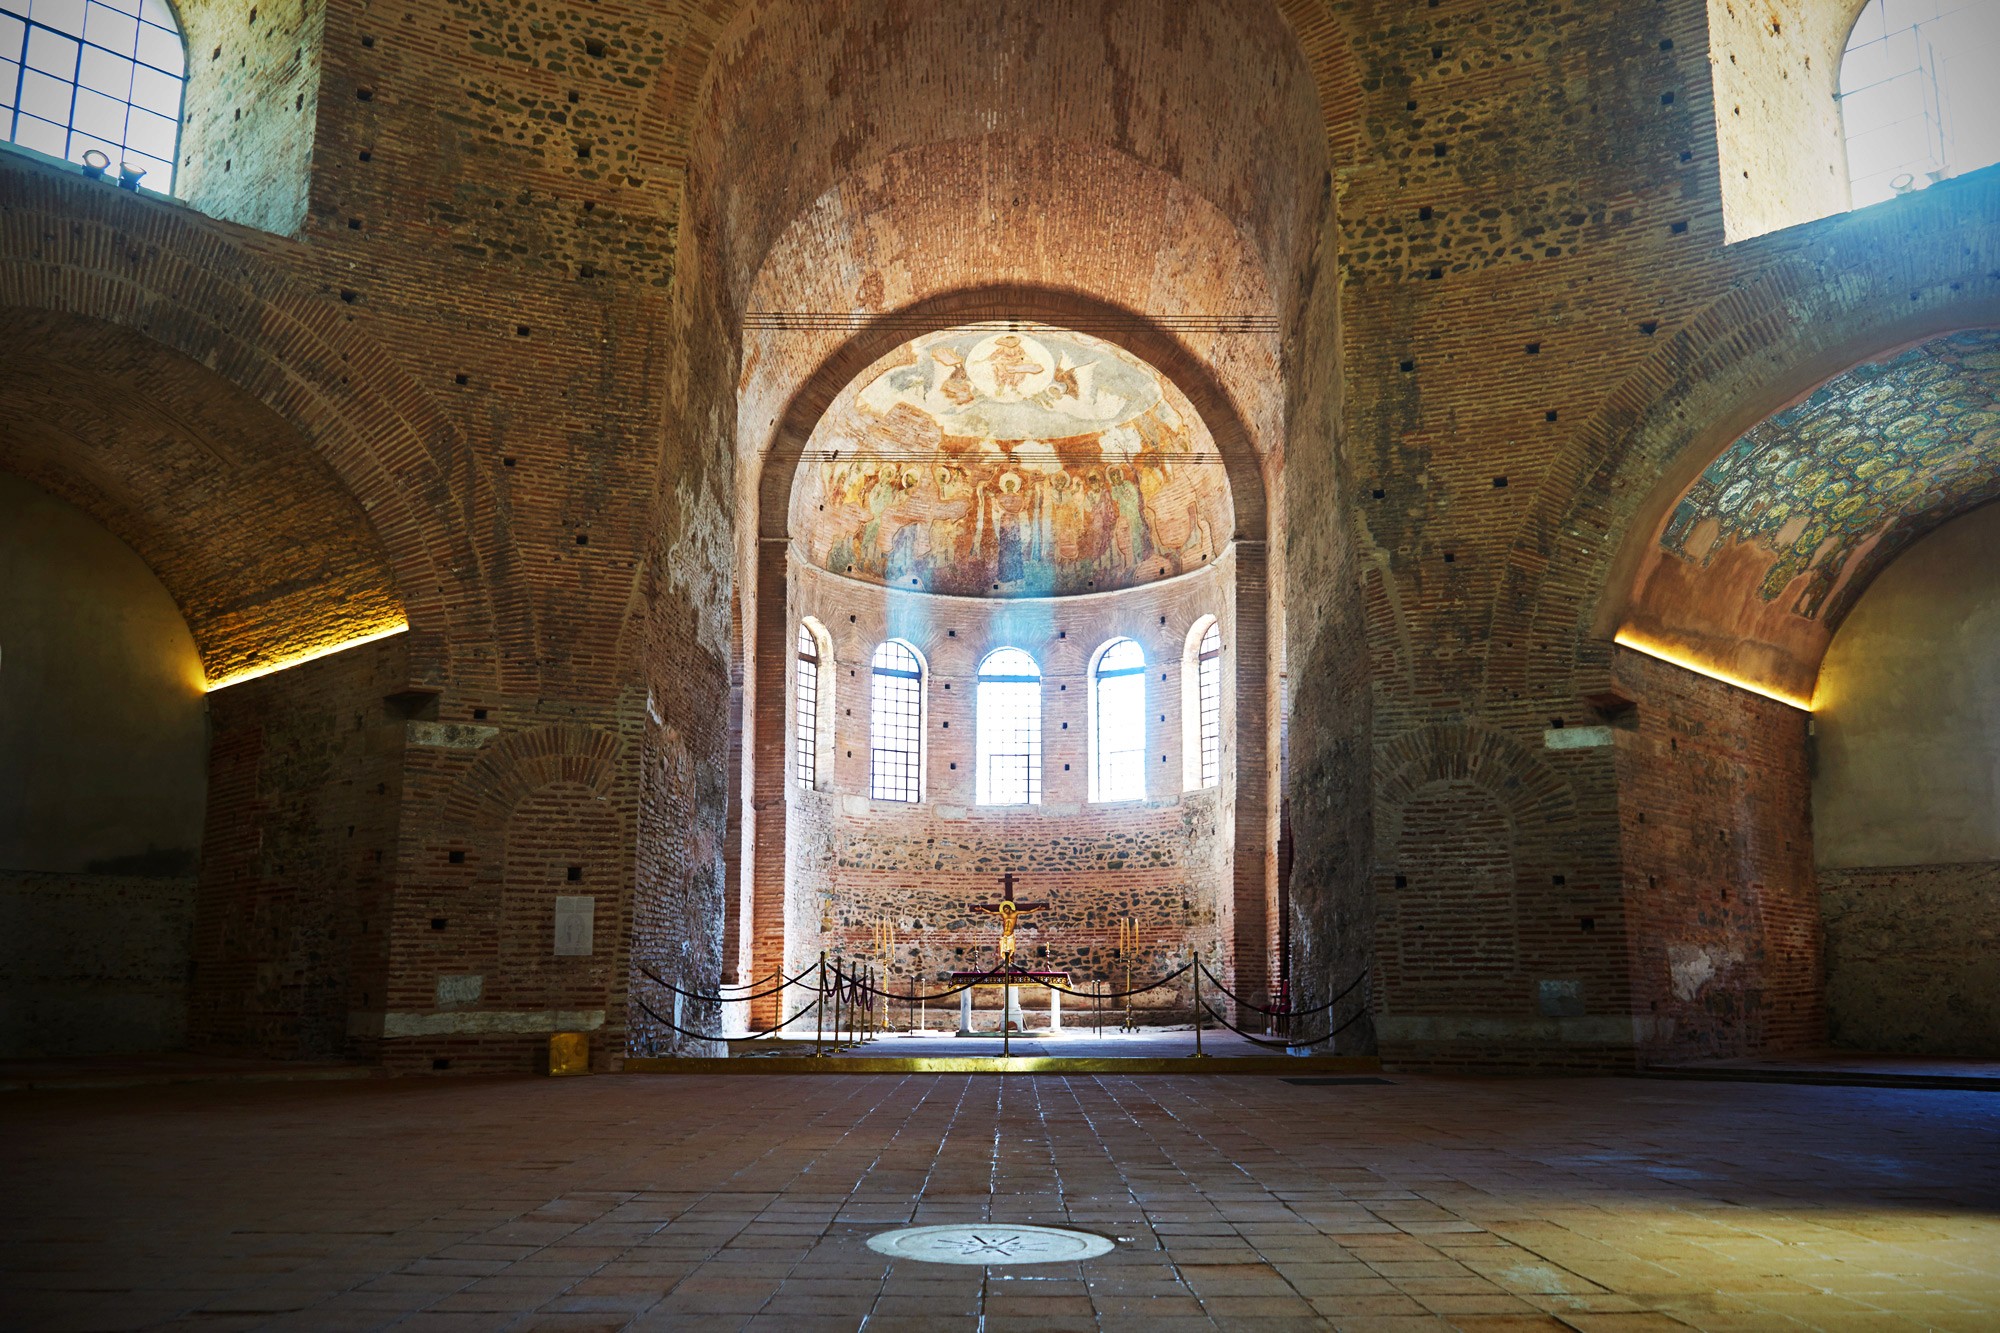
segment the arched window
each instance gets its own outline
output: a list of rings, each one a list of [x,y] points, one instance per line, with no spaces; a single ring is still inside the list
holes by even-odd
[[[877,799],[918,803],[923,797],[923,737],[924,663],[913,647],[899,639],[882,642],[873,656],[871,708],[872,721],[871,796]]]
[[[1091,679],[1091,743],[1090,796],[1093,801],[1141,800],[1146,797],[1145,656],[1140,644],[1128,638],[1117,638],[1104,645],[1096,656]]]
[[[1839,100],[1852,204],[1857,208],[1926,187],[1935,181],[2000,161],[2000,82],[1992,74],[2000,65],[2000,5],[1989,0],[1870,0],[1851,29],[1841,63]]]
[[[1222,705],[1222,639],[1218,620],[1210,616],[1201,618],[1190,632],[1183,661],[1183,732],[1185,740],[1184,787],[1189,790],[1217,787],[1221,777]]]
[[[1041,804],[1041,753],[1040,670],[1031,655],[1012,647],[995,650],[981,664],[977,685],[976,799],[979,804]]]
[[[824,668],[831,665],[830,654],[823,632],[811,619],[800,622],[795,675],[795,773],[799,785],[808,789],[817,788],[821,775],[821,760],[830,718],[830,677]]]
[[[0,119],[11,142],[80,164],[93,149],[106,157],[114,174],[122,164],[144,172],[144,186],[167,194],[172,192],[179,138],[185,70],[184,43],[175,15],[161,0],[0,0]]]

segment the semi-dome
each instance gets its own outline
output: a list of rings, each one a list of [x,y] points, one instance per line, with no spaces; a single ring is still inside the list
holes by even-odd
[[[839,394],[814,431],[794,489],[792,526],[807,561],[833,573],[887,586],[964,595],[1052,595],[1123,588],[1200,568],[1219,555],[1233,531],[1233,512],[1223,462],[1205,426],[1181,392],[1155,369],[1112,344],[1077,332],[1024,323],[954,328],[914,339],[874,363]]]

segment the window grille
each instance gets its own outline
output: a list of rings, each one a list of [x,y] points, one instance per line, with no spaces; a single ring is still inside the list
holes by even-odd
[[[820,673],[821,663],[818,641],[809,628],[802,624],[799,631],[796,682],[796,729],[795,746],[797,779],[801,786],[810,789],[817,785],[819,748],[818,739]]]
[[[1988,0],[1871,0],[1856,18],[1840,63],[1838,96],[1849,171],[1851,207],[1867,206],[2000,160],[2000,84],[1989,75],[2000,59],[2000,5]]]
[[[1093,673],[1094,755],[1092,799],[1100,801],[1141,800],[1146,796],[1145,657],[1140,645],[1127,637],[1114,640],[1100,651]]]
[[[1201,640],[1197,655],[1200,774],[1201,787],[1206,788],[1218,785],[1221,772],[1221,669],[1222,647],[1219,625],[1211,621]]]
[[[922,761],[923,664],[911,647],[900,641],[890,640],[880,645],[874,654],[872,669],[872,738],[871,797],[884,800],[915,802],[922,800]]]
[[[976,799],[980,805],[1038,805],[1041,801],[1041,747],[1040,672],[1032,656],[1017,648],[1000,648],[989,655],[981,665],[977,686]]]
[[[143,170],[146,188],[172,193],[183,105],[186,54],[178,22],[163,0],[0,0],[0,119],[8,141],[78,163],[93,149],[106,155],[114,172],[123,163]]]

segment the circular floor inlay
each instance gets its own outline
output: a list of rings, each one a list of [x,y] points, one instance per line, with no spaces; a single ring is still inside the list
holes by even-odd
[[[882,1233],[868,1239],[869,1248],[884,1255],[926,1262],[969,1265],[1027,1264],[1075,1261],[1101,1256],[1115,1247],[1109,1238],[1088,1233],[1033,1225],[977,1224],[924,1226]]]

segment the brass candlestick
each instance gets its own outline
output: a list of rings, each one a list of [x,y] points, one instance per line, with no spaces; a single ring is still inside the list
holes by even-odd
[[[1119,920],[1119,948],[1125,964],[1125,989],[1126,1009],[1124,1025],[1121,1030],[1128,1033],[1137,1031],[1132,1016],[1132,957],[1138,946],[1138,924],[1135,917],[1129,915]]]
[[[875,930],[875,944],[882,960],[882,984],[879,988],[881,1005],[881,1031],[887,1032],[889,1025],[889,1003],[887,989],[889,983],[895,934],[892,922],[886,919],[877,923]]]

